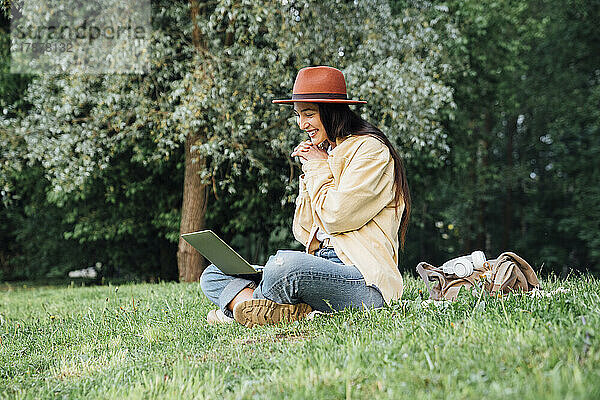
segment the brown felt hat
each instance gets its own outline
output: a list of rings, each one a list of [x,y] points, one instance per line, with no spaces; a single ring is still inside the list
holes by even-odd
[[[298,73],[294,84],[292,98],[288,99],[273,100],[273,103],[291,104],[295,102],[331,103],[346,104],[363,104],[367,101],[357,100],[351,100],[347,98],[346,83],[343,73],[338,69],[326,66],[319,66],[302,68]]]

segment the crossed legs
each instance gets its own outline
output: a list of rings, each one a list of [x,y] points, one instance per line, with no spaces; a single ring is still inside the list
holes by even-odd
[[[367,286],[361,273],[353,266],[344,265],[335,254],[334,249],[322,249],[317,256],[302,252],[282,250],[270,257],[264,268],[261,281],[255,280],[248,276],[240,277],[226,275],[213,265],[208,266],[201,278],[201,288],[208,298],[220,308],[226,316],[233,317],[232,312],[236,304],[253,299],[267,299],[279,304],[293,304],[305,303],[315,310],[326,312],[338,311],[350,307],[380,308],[385,304],[380,292],[375,287]]]

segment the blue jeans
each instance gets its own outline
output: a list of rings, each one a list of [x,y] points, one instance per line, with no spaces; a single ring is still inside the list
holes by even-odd
[[[255,288],[253,298],[261,299],[265,298],[281,304],[307,303],[315,310],[326,312],[342,310],[348,307],[379,308],[384,306],[385,302],[379,290],[373,286],[367,286],[362,275],[356,267],[351,265],[344,265],[332,248],[325,248],[316,251],[314,255],[299,251],[281,250],[269,258],[263,270],[262,275],[230,276],[223,273],[213,264],[207,267],[201,276],[200,284],[205,295],[227,315],[231,317],[233,313],[226,307],[240,291],[247,287]]]

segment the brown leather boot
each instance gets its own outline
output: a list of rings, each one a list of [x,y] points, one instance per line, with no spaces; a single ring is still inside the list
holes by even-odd
[[[307,316],[313,309],[306,303],[292,304],[279,304],[267,299],[253,299],[240,302],[235,305],[233,312],[235,320],[240,323],[250,328],[256,325],[276,324],[280,322],[291,322],[300,320]]]

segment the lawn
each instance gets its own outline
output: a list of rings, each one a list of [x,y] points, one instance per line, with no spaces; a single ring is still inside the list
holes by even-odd
[[[543,280],[542,287],[549,296],[509,295],[501,299],[462,293],[457,302],[449,304],[429,304],[421,300],[422,282],[407,277],[404,300],[384,309],[366,312],[348,311],[310,321],[249,329],[239,325],[209,326],[205,321],[206,314],[213,306],[203,297],[198,284],[136,284],[116,286],[26,288],[5,286],[0,295],[0,398],[164,398],[231,399],[270,398],[311,399],[492,398],[569,399],[600,398],[600,355],[598,341],[600,318],[599,280],[590,275],[561,280],[552,277]]]

